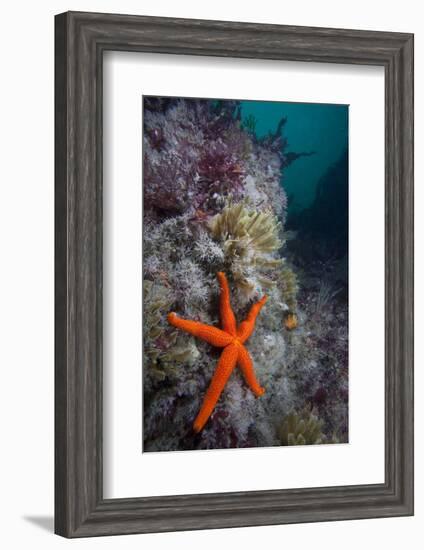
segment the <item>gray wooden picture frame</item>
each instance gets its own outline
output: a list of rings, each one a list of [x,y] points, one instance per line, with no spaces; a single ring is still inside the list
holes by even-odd
[[[56,16],[55,27],[55,532],[66,537],[77,537],[367,518],[413,515],[413,38],[411,34],[133,16],[69,12]],[[351,64],[378,65],[385,69],[385,482],[381,484],[175,496],[104,499],[102,487],[102,97],[102,57],[105,50],[117,50]]]

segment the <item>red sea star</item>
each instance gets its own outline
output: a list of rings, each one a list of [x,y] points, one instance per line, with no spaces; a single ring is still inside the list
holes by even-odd
[[[247,383],[257,397],[261,396],[265,391],[260,385],[256,378],[251,357],[244,345],[243,345],[253,332],[256,318],[267,299],[266,295],[258,302],[253,304],[245,320],[237,328],[235,317],[230,302],[230,295],[228,283],[224,273],[220,271],[217,275],[220,286],[220,311],[222,326],[222,330],[196,321],[181,319],[174,313],[169,313],[167,318],[171,325],[202,339],[214,346],[224,348],[208,389],[206,393],[200,410],[193,424],[193,430],[200,433],[209,418],[229,378],[237,363],[240,367]]]

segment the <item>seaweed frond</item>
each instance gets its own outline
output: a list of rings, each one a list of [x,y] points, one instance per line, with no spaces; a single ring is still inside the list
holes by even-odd
[[[281,292],[284,301],[288,308],[289,312],[294,313],[297,308],[297,304],[298,284],[297,277],[293,270],[289,266],[284,266],[281,270],[278,275],[277,281],[277,285]]]
[[[257,124],[257,119],[254,115],[250,114],[242,121],[242,127],[251,134],[255,135]]]

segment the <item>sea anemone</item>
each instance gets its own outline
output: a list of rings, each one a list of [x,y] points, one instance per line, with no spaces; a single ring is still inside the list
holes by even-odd
[[[285,328],[290,331],[295,329],[298,326],[298,322],[296,314],[289,312],[284,321]]]
[[[278,434],[281,445],[289,446],[294,445],[311,445],[323,443],[325,438],[322,432],[323,422],[311,411],[305,410],[299,413],[291,412],[285,417],[278,431]]]
[[[209,228],[214,239],[220,243],[229,269],[238,288],[249,294],[253,291],[258,282],[273,285],[272,281],[266,278],[261,272],[279,266],[282,262],[281,258],[276,258],[271,255],[282,247],[282,242],[279,237],[279,232],[281,228],[281,224],[276,216],[269,210],[260,211],[249,209],[245,200],[235,204],[229,203],[224,207],[223,211],[212,218],[209,224]],[[261,280],[252,277],[253,273]]]

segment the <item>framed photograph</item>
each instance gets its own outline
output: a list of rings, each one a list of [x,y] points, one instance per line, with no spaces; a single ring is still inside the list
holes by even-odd
[[[66,537],[77,537],[413,515],[413,34],[69,12],[55,16],[55,99],[55,532]]]

